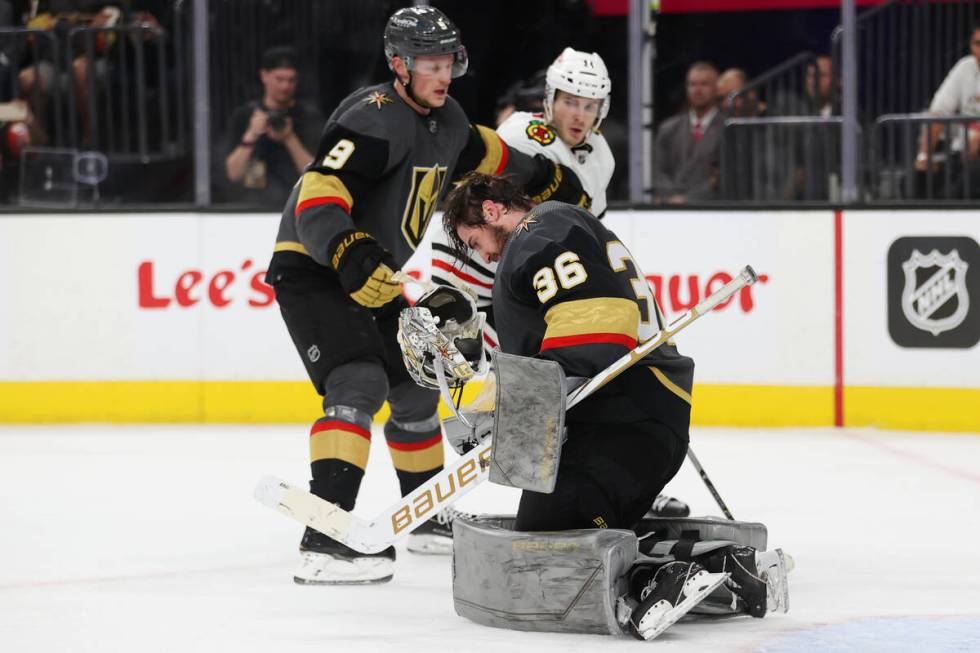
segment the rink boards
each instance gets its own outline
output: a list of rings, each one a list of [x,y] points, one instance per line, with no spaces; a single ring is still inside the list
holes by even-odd
[[[698,424],[780,426],[862,425],[909,429],[980,431],[980,274],[980,211],[620,211],[605,219],[639,261],[668,316],[681,313],[751,263],[761,279],[683,334],[678,347],[695,358],[694,422]],[[0,223],[0,422],[311,422],[321,409],[279,316],[271,289],[262,282],[279,216],[260,214],[143,213],[139,214],[5,215]],[[407,268],[428,276],[428,246],[424,242]]]

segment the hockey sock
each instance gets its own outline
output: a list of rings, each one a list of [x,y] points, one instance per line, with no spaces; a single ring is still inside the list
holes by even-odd
[[[402,496],[406,495],[443,469],[444,455],[441,429],[437,414],[427,419],[415,422],[405,422],[389,419],[384,428],[385,436],[400,485]]]
[[[367,426],[333,416],[319,418],[313,425],[310,436],[310,447],[312,479],[310,483],[310,489],[312,493],[348,511],[352,511],[368,459],[371,435],[369,424]]]

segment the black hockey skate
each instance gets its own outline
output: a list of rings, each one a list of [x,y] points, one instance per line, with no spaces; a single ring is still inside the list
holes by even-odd
[[[726,586],[737,598],[747,612],[752,616],[758,618],[764,617],[768,610],[769,592],[766,581],[758,571],[755,548],[748,546],[730,545],[697,557],[704,567],[713,572],[727,572],[731,574]]]
[[[638,602],[629,613],[626,621],[629,632],[639,639],[652,640],[692,609],[716,588],[729,578],[729,573],[708,573],[699,563],[687,562],[672,562],[664,564],[639,564],[631,571],[629,597]]]
[[[294,575],[294,582],[298,584],[325,585],[369,584],[388,582],[393,576],[393,563],[396,556],[394,547],[389,547],[381,552],[370,554],[359,552],[307,526],[300,544],[301,564]]]
[[[689,505],[678,499],[666,495],[660,494],[654,500],[645,517],[650,518],[683,518],[689,516],[690,510]]]
[[[455,510],[451,507],[446,507],[434,516],[421,524],[408,536],[406,547],[408,551],[419,554],[438,555],[451,555],[453,542],[452,522],[457,518],[474,518],[475,516]]]

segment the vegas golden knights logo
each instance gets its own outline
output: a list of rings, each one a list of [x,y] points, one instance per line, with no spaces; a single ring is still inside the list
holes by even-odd
[[[447,172],[447,167],[436,165],[432,167],[426,167],[414,166],[412,173],[412,187],[406,205],[403,218],[402,230],[406,239],[414,250],[420,244],[437,203]]]

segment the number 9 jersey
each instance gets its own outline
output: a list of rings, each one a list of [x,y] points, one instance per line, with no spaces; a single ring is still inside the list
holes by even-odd
[[[512,234],[500,257],[492,297],[501,349],[507,353],[551,359],[559,363],[568,377],[592,377],[665,326],[665,320],[643,273],[617,236],[586,210],[558,202],[544,202],[530,211]],[[625,422],[652,417],[685,434],[688,429],[694,364],[691,358],[680,355],[672,342],[667,342],[570,412],[569,420]]]

